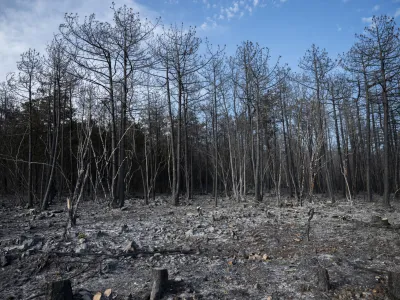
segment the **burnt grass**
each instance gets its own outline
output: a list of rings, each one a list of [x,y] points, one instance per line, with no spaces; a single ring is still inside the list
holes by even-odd
[[[343,199],[331,204],[322,197],[318,197],[301,207],[288,198],[283,198],[278,207],[276,197],[265,197],[264,203],[254,203],[250,198],[245,202],[237,203],[227,199],[221,199],[216,209],[210,196],[200,196],[178,207],[172,206],[166,196],[159,196],[147,206],[142,199],[130,199],[123,210],[108,208],[105,202],[86,201],[80,205],[77,227],[67,229],[67,214],[65,202],[53,204],[48,211],[42,212],[11,206],[10,201],[3,200],[0,216],[0,299],[45,299],[46,283],[63,279],[71,279],[75,299],[92,299],[93,294],[111,288],[115,299],[147,299],[152,287],[152,268],[167,268],[169,275],[169,285],[163,299],[389,299],[387,288],[387,271],[400,272],[400,205],[394,201],[390,209],[385,209],[377,203],[366,203],[361,196],[351,203]],[[318,290],[315,269],[319,265],[328,271],[331,288],[327,291]],[[373,216],[387,217],[391,225],[387,226],[370,221]],[[315,212],[310,224],[309,242],[306,233],[308,213],[312,207]]]

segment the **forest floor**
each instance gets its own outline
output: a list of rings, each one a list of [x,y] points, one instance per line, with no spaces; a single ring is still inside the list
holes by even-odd
[[[246,202],[238,203],[221,199],[216,209],[210,197],[200,196],[178,207],[168,204],[167,197],[158,196],[156,201],[146,206],[141,198],[128,200],[124,209],[109,209],[105,203],[85,202],[81,204],[76,227],[67,229],[64,239],[67,217],[65,203],[52,205],[49,211],[42,212],[20,208],[7,208],[3,202],[0,214],[0,299],[43,299],[47,282],[71,278],[75,299],[91,299],[94,293],[111,288],[115,299],[147,299],[152,286],[152,269],[162,267],[168,269],[170,281],[164,299],[383,299],[389,299],[387,288],[387,271],[400,272],[400,204],[394,202],[391,209],[385,209],[376,203],[367,203],[360,198],[355,199],[353,204],[344,200],[331,204],[320,197],[302,207],[290,204],[290,199],[283,199],[284,206],[277,206],[275,197],[266,197],[263,203]],[[328,270],[331,286],[329,291],[319,291],[314,270],[318,265]],[[308,213],[312,207],[316,212],[310,223],[309,242],[306,233]],[[389,226],[371,222],[372,216],[386,217],[389,221]],[[197,206],[201,207],[202,214],[198,211]]]

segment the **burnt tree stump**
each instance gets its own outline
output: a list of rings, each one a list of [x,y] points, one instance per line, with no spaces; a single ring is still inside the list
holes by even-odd
[[[390,225],[390,224],[387,218],[382,218],[381,221],[382,226],[387,227],[391,226]]]
[[[389,227],[390,225],[390,224],[387,218],[383,218],[379,216],[375,215],[371,217],[371,221],[372,225],[385,227]]]
[[[310,241],[309,234],[310,236],[311,223],[310,223],[314,215],[314,208],[311,208],[308,213],[309,218],[308,219],[307,227],[306,229],[307,241]]]
[[[371,217],[371,223],[374,224],[380,224],[382,222],[382,218],[380,216],[374,215],[372,216]]]
[[[390,294],[393,298],[397,300],[400,299],[400,273],[390,272],[388,274],[388,289]]]
[[[150,300],[160,300],[163,295],[167,286],[168,280],[168,273],[167,269],[154,269],[153,272],[153,280],[154,280],[150,297]]]
[[[318,266],[316,270],[317,280],[317,288],[321,291],[323,291],[327,292],[330,288],[329,277],[328,271],[324,268],[320,266]]]
[[[45,299],[50,300],[71,300],[73,299],[73,295],[72,291],[71,282],[70,280],[62,280],[60,281],[56,281],[49,284],[48,285],[47,298]]]

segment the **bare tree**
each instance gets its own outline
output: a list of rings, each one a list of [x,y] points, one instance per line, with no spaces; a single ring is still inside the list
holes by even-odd
[[[126,6],[116,9],[113,5],[115,27],[113,28],[112,41],[115,45],[117,53],[117,62],[121,65],[122,72],[120,81],[122,85],[121,110],[121,122],[120,126],[119,147],[118,182],[118,196],[114,197],[113,206],[118,207],[124,206],[125,194],[125,172],[126,174],[125,162],[126,158],[125,151],[125,140],[127,121],[128,98],[129,86],[133,87],[135,84],[129,84],[129,80],[134,80],[135,73],[148,67],[152,64],[152,60],[149,56],[149,52],[144,43],[150,38],[155,26],[141,21],[138,13],[134,13],[132,9]]]
[[[269,49],[261,47],[257,44],[247,41],[238,47],[236,54],[236,62],[240,70],[240,74],[238,80],[238,84],[241,91],[241,98],[247,109],[247,115],[249,123],[249,129],[248,133],[251,138],[251,154],[252,168],[254,180],[254,189],[256,201],[262,201],[263,196],[261,190],[262,181],[261,183],[262,174],[261,170],[263,170],[261,154],[263,146],[261,139],[262,125],[264,119],[266,118],[264,109],[265,105],[264,100],[269,100],[271,96],[270,90],[277,85],[277,80],[278,62],[269,67],[270,56]]]
[[[383,180],[384,186],[383,203],[386,207],[390,205],[390,199],[389,195],[390,191],[389,168],[389,118],[390,94],[395,85],[393,85],[393,79],[397,77],[400,71],[398,62],[400,58],[399,28],[398,30],[393,18],[387,16],[373,17],[371,26],[365,28],[365,33],[357,36],[359,43],[364,47],[356,49],[365,57],[364,69],[368,65],[373,74],[372,77],[373,82],[378,85],[381,93],[384,119],[383,120],[383,140],[384,155],[383,163],[384,175]]]
[[[64,42],[56,37],[55,37],[52,43],[48,46],[47,50],[48,54],[45,78],[49,87],[49,91],[53,89],[50,97],[53,101],[52,110],[52,131],[51,140],[49,140],[49,147],[50,151],[49,162],[50,167],[48,181],[44,196],[42,200],[41,208],[43,210],[47,209],[49,202],[51,202],[55,192],[54,181],[56,170],[56,165],[58,154],[58,147],[60,123],[60,115],[62,92],[63,94],[62,87],[63,81],[67,75],[69,63],[69,57],[66,55]]]
[[[33,206],[32,176],[32,110],[32,104],[34,89],[38,82],[36,77],[40,74],[42,65],[42,59],[37,51],[33,49],[29,49],[28,51],[21,54],[21,60],[17,64],[18,69],[20,72],[18,78],[18,85],[22,88],[23,92],[27,93],[28,103],[28,170],[28,203],[27,205],[29,208]]]
[[[299,67],[305,71],[309,77],[309,82],[308,86],[312,89],[314,98],[314,103],[316,107],[318,130],[316,134],[316,140],[318,152],[311,155],[312,157],[317,159],[323,172],[323,175],[325,179],[325,185],[330,198],[334,200],[331,178],[329,172],[327,154],[326,133],[324,125],[325,119],[324,99],[323,95],[328,73],[335,67],[335,63],[329,58],[327,52],[324,50],[320,50],[317,46],[312,45],[311,49],[307,50],[305,55],[300,62]]]
[[[104,104],[107,108],[111,117],[111,147],[109,155],[110,156],[112,172],[111,177],[111,190],[109,191],[113,200],[117,197],[117,172],[118,168],[117,135],[116,103],[114,95],[115,91],[115,84],[117,69],[117,56],[113,41],[113,32],[112,27],[109,23],[97,21],[94,15],[85,18],[84,22],[80,24],[78,15],[70,14],[66,14],[64,23],[60,25],[60,31],[63,38],[66,42],[66,50],[76,65],[76,70],[79,71],[76,75],[83,78],[87,81],[99,86],[108,94],[108,101],[104,101]]]
[[[193,83],[190,80],[191,76],[199,71],[204,65],[199,58],[199,52],[201,41],[197,36],[194,28],[185,29],[176,25],[164,30],[163,34],[157,38],[158,45],[155,50],[155,54],[159,65],[158,70],[165,73],[164,79],[167,92],[167,97],[169,117],[169,122],[171,138],[172,174],[172,200],[175,205],[179,205],[179,196],[181,185],[181,173],[180,169],[182,150],[182,137],[183,111],[184,102]],[[176,106],[176,116],[173,112],[175,107],[173,100],[175,99]]]

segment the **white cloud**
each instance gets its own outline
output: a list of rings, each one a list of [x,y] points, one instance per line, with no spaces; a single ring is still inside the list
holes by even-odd
[[[0,18],[0,56],[2,60],[0,71],[0,82],[6,79],[6,74],[17,70],[16,63],[20,58],[21,54],[30,48],[34,48],[42,54],[45,54],[46,45],[53,39],[53,34],[58,32],[58,27],[64,20],[64,14],[67,12],[78,13],[81,19],[88,15],[95,13],[97,19],[108,21],[112,20],[112,11],[110,8],[111,1],[109,0],[46,0],[19,0],[6,3],[2,3]],[[131,0],[114,0],[116,7],[126,5],[133,8],[135,12],[140,12],[142,16],[152,19],[156,17],[155,13],[149,10],[145,7]]]
[[[363,23],[367,23],[368,24],[372,23],[372,17],[364,17],[361,19]]]
[[[278,7],[284,3],[288,0],[230,0],[228,6],[220,6],[220,12],[216,19],[225,19],[230,20],[234,18],[238,18],[239,19],[245,15],[245,14],[252,15],[253,11],[263,8],[269,3],[274,6]],[[204,1],[211,1],[209,0],[201,0]]]
[[[234,17],[234,13],[230,12],[232,11],[227,10],[226,13],[226,18],[229,20]]]
[[[280,7],[288,1],[289,0],[270,0],[269,3],[273,5],[273,6],[278,8]],[[267,4],[265,1],[260,5],[258,6],[263,7],[267,6]]]
[[[380,9],[380,5],[375,5],[372,10],[375,12],[379,10]]]
[[[219,28],[219,26],[215,18],[207,17],[206,21],[201,24],[200,29],[204,31],[213,30],[217,28]]]
[[[288,0],[231,0],[229,1],[227,0],[228,4],[227,6],[223,5],[219,5],[219,12],[210,17],[204,22],[200,26],[201,29],[206,30],[214,27],[210,21],[210,20],[217,21],[219,28],[221,25],[221,20],[227,20],[240,19],[246,15],[250,15],[251,16],[253,12],[259,9],[266,7],[268,3],[276,7],[278,7]],[[192,0],[196,3],[202,3],[205,7],[210,4],[211,0]],[[215,3],[211,7],[216,8]]]
[[[341,26],[337,24],[336,27],[337,27],[337,31],[340,32],[342,31],[342,27]]]
[[[396,18],[400,16],[400,8],[398,8],[395,13],[394,16]]]
[[[248,10],[249,14],[252,14],[253,10],[253,9],[250,5],[246,5],[245,9]]]
[[[236,16],[240,16],[240,10],[243,3],[243,1],[235,1],[233,2],[232,2],[231,6],[227,7],[228,8],[221,7],[221,14],[222,14],[229,20],[235,17]]]
[[[203,4],[208,8],[212,7],[211,6],[210,2],[207,0],[203,0]]]
[[[234,2],[233,5],[234,3],[233,7],[229,7],[231,8],[229,9],[235,13],[239,11],[239,6],[238,2]]]

